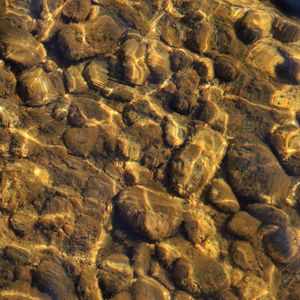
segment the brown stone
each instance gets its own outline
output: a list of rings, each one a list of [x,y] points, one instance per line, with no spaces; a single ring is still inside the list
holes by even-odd
[[[122,31],[117,23],[109,16],[103,15],[92,21],[80,24],[71,24],[63,26],[58,35],[59,44],[62,55],[69,60],[79,60],[83,58],[94,56],[98,54],[107,54],[112,52],[115,48]]]
[[[264,242],[267,254],[276,262],[284,264],[291,262],[297,253],[299,249],[299,239],[291,229],[287,227],[279,227],[272,230],[264,236]]]
[[[271,205],[256,203],[247,206],[246,208],[249,213],[264,224],[269,225],[275,225],[284,226],[288,225],[290,221],[290,217],[289,216],[284,210]]]
[[[105,291],[112,294],[120,292],[125,289],[130,285],[133,278],[133,271],[130,265],[128,257],[122,254],[112,254],[103,260],[99,274],[99,280],[102,286],[104,287]]]
[[[166,193],[154,190],[141,186],[135,186],[122,191],[119,196],[117,204],[120,215],[123,216],[125,222],[131,226],[138,233],[151,240],[161,240],[175,234],[183,219],[182,213],[182,199],[173,197]]]
[[[194,298],[189,294],[185,292],[181,291],[176,291],[176,292],[174,296],[174,300],[194,300]]]
[[[252,274],[245,276],[241,282],[238,286],[238,292],[241,300],[249,300],[258,299],[268,294],[268,287],[266,283],[260,278],[254,275],[255,274]]]
[[[234,263],[244,271],[250,271],[255,269],[256,267],[256,259],[255,254],[252,247],[249,243],[241,241],[234,241],[231,247],[231,255],[234,262]]]
[[[102,296],[101,291],[98,284],[98,279],[97,279],[95,270],[91,267],[86,267],[80,274],[79,282],[78,283],[77,288],[77,292],[79,295],[80,299],[85,300],[103,300]]]
[[[165,287],[155,280],[149,277],[146,277],[139,279],[134,283],[133,288],[133,299],[138,300],[146,299],[151,300],[169,300],[170,298],[169,292]]]
[[[174,275],[175,281],[178,286],[190,293],[195,294],[203,293],[208,294],[214,293],[223,288],[227,286],[227,282],[225,273],[222,267],[218,262],[211,258],[203,254],[195,252],[192,258],[184,257],[179,259],[175,262],[174,271]]]
[[[238,197],[246,198],[253,202],[264,202],[268,204],[276,204],[286,197],[291,184],[291,179],[284,171],[274,155],[268,147],[250,137],[239,137],[231,145],[227,153],[227,165],[230,183]]]
[[[123,45],[123,53],[124,59],[123,63],[124,75],[124,79],[133,84],[138,85],[144,85],[150,73],[145,61],[146,55],[146,45],[142,40],[141,42],[139,37],[131,38],[125,41]]]
[[[46,58],[47,54],[43,44],[39,43],[31,34],[24,30],[20,29],[13,29],[9,20],[2,18],[0,22],[0,47],[2,47],[4,51],[3,54],[5,58],[17,64],[23,68],[27,68],[32,67],[40,63]]]
[[[234,215],[227,225],[228,230],[234,234],[240,237],[247,239],[251,239],[255,237],[261,223],[261,222],[247,213],[248,212],[241,211]]]
[[[59,299],[73,300],[78,299],[75,292],[74,285],[73,281],[67,275],[62,267],[59,263],[53,262],[50,260],[43,260],[38,266],[34,273],[33,277],[35,283],[41,291],[46,293],[50,295],[51,297]]]
[[[13,73],[6,67],[5,66],[4,62],[0,62],[0,97],[10,97],[14,95],[15,95],[16,89],[16,79]]]
[[[239,211],[240,207],[239,203],[231,188],[223,179],[219,178],[220,179],[215,179],[213,180],[211,189],[210,194],[210,199],[212,203],[222,210],[222,211],[231,213],[235,213]]]
[[[173,158],[170,165],[169,173],[172,186],[176,192],[181,196],[188,196],[194,192],[201,192],[206,185],[210,182],[214,175],[220,162],[222,161],[227,145],[225,137],[218,132],[211,129],[208,126],[200,125],[196,127],[195,133],[191,136],[187,142]]]
[[[212,239],[216,233],[216,229],[214,221],[206,212],[202,211],[191,211],[193,212],[188,212],[185,216],[185,229],[187,233],[189,239],[194,243],[198,243],[200,244],[204,242],[209,239]]]
[[[137,276],[146,276],[148,273],[150,269],[151,259],[151,254],[150,245],[146,243],[141,243],[136,247],[134,256],[133,261],[134,259],[134,270]]]
[[[24,100],[28,106],[39,106],[48,104],[53,102],[57,100],[60,95],[60,91],[56,88],[47,72],[45,72],[42,67],[37,67],[21,74],[19,78],[20,83],[24,92]]]
[[[62,15],[72,21],[84,21],[87,17],[89,13],[91,8],[91,4],[90,0],[85,1],[75,0],[68,0],[64,5],[62,11]]]

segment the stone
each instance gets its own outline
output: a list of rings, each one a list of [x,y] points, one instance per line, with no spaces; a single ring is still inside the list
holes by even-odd
[[[88,127],[90,128],[71,128],[65,131],[63,138],[65,144],[69,152],[73,155],[84,157],[86,157],[90,156],[94,149],[96,141],[98,134],[96,129],[92,127]]]
[[[31,34],[24,30],[20,29],[12,29],[10,24],[8,20],[2,18],[0,22],[0,46],[3,50],[3,54],[6,59],[18,65],[22,68],[29,68],[35,66],[40,63],[46,58],[47,54],[43,44],[39,43]]]
[[[124,56],[123,65],[123,75],[125,80],[133,84],[138,85],[144,85],[147,79],[150,74],[148,67],[145,61],[146,57],[146,45],[143,41],[142,42],[138,36],[134,38],[130,38],[125,41],[123,45],[123,58]]]
[[[1,99],[0,108],[0,126],[4,128],[14,128],[18,126],[20,122],[20,118],[19,101],[16,100],[18,99],[12,98],[3,98],[5,99]]]
[[[179,195],[185,197],[195,192],[201,192],[208,183],[212,180],[215,173],[225,154],[227,146],[227,142],[224,136],[204,125],[198,125],[195,129],[195,133],[190,137],[184,147],[182,147],[178,153],[172,158],[169,171],[171,184],[175,192]]]
[[[18,210],[11,216],[10,221],[11,224],[14,231],[18,234],[22,236],[25,236],[31,232],[34,226],[38,219],[38,217],[34,212],[27,210]]]
[[[122,292],[117,294],[111,298],[109,299],[112,300],[133,300],[133,298],[130,293],[125,291],[126,292]]]
[[[211,186],[210,195],[210,199],[211,203],[215,205],[220,209],[225,212],[230,213],[236,213],[240,210],[240,206],[238,201],[231,188],[225,180],[221,178],[217,178],[219,179],[214,179]]]
[[[151,245],[146,243],[141,243],[135,248],[134,259],[133,257],[134,265],[134,271],[136,275],[141,276],[146,276],[148,273],[150,269],[151,259]]]
[[[43,68],[39,67],[24,72],[20,75],[19,79],[22,89],[24,93],[24,99],[25,103],[29,106],[39,106],[48,104],[53,102],[57,100],[60,94],[47,72],[45,72]]]
[[[238,286],[238,291],[240,299],[246,300],[250,300],[259,299],[264,296],[268,295],[268,287],[266,283],[260,278],[253,274],[250,274],[245,276]]]
[[[194,298],[189,294],[183,291],[177,290],[174,296],[174,300],[194,300]]]
[[[248,212],[241,211],[237,213],[236,213],[227,225],[228,230],[234,234],[240,237],[247,239],[253,239],[256,235],[261,224],[261,222],[247,213]]]
[[[15,95],[16,91],[16,79],[14,75],[5,65],[3,61],[0,61],[0,97],[10,97]]]
[[[221,55],[223,56],[218,56],[215,58],[214,65],[214,72],[216,77],[225,82],[229,82],[234,81],[238,77],[240,72],[240,68],[238,63],[236,60],[229,56]]]
[[[136,91],[132,88],[128,86],[124,85],[119,85],[115,87],[110,92],[108,96],[114,100],[123,102],[124,103],[135,101],[138,95]]]
[[[141,186],[134,186],[120,192],[118,199],[117,206],[120,214],[124,219],[125,222],[132,227],[135,231],[148,239],[156,241],[164,239],[176,233],[177,230],[183,220],[182,199],[176,198],[164,192],[157,191],[152,189]]]
[[[165,268],[161,266],[159,262],[155,260],[152,260],[151,263],[151,267],[150,272],[151,276],[159,282],[169,290],[174,290],[175,288],[175,287],[172,280],[170,275],[166,270]]]
[[[240,241],[234,241],[232,245],[230,250],[232,259],[235,264],[244,271],[251,271],[256,269],[257,265],[256,259],[254,251],[252,247],[248,242]]]
[[[300,60],[299,53],[298,49],[288,48],[286,48],[282,50],[282,54],[285,60],[284,61],[279,67],[278,65],[278,71],[279,77],[283,82],[287,82],[291,84],[299,84],[300,82]]]
[[[177,72],[183,69],[189,68],[192,66],[193,62],[193,56],[186,51],[185,51],[182,49],[180,49],[174,48],[170,55],[171,68],[173,72]],[[199,76],[201,76],[198,71],[196,67],[195,66],[195,70],[197,70]]]
[[[247,44],[255,42],[258,40],[267,36],[271,29],[272,23],[272,18],[271,14],[269,14],[263,11],[259,11],[249,10],[241,20],[237,24],[237,35]]]
[[[103,15],[92,21],[79,24],[72,24],[64,25],[59,32],[58,37],[60,51],[65,58],[72,61],[95,56],[99,54],[109,54],[116,48],[118,40],[121,35],[122,31],[120,27],[110,16]]]
[[[188,115],[197,107],[198,103],[198,97],[197,88],[200,80],[198,75],[196,71],[191,68],[186,68],[177,72],[175,77],[174,82],[177,88],[177,90],[174,94],[170,95],[170,105],[171,109],[183,115]]]
[[[276,207],[272,205],[263,204],[259,203],[253,203],[255,204],[251,204],[246,207],[247,212],[249,213],[264,224],[267,225],[272,225],[285,226],[289,224],[290,222],[290,218],[288,214],[282,209]]]
[[[73,226],[73,230],[70,234],[69,232],[68,241],[69,248],[71,253],[78,253],[81,255],[87,255],[88,252],[89,257],[93,256],[95,251],[101,244],[105,236],[105,231],[103,227],[107,225],[108,215],[107,210],[105,203],[96,199],[91,198],[87,198],[83,201],[85,206],[82,213],[76,218],[76,226]],[[90,232],[87,236],[86,232]]]
[[[69,106],[68,113],[68,121],[72,126],[81,127],[88,126],[95,127],[95,125],[99,124],[103,121],[109,120],[113,118],[114,112],[109,106],[107,106],[100,101],[93,100],[88,98],[79,97],[74,98]]]
[[[185,38],[185,32],[181,27],[176,21],[177,20],[173,18],[168,14],[164,15],[166,16],[162,16],[158,24],[160,33],[160,37],[162,41],[164,41],[167,45],[171,47],[175,47],[182,48],[183,44],[183,42],[182,42]]]
[[[81,300],[103,300],[102,296],[101,291],[98,284],[98,279],[97,279],[95,270],[91,267],[86,267],[80,274],[79,281],[77,287],[77,292]]]
[[[299,25],[295,23],[289,22],[280,18],[276,18],[273,23],[273,28],[272,26],[273,32],[273,37],[278,40],[284,43],[296,42],[300,40],[300,27]]]
[[[270,230],[264,237],[264,242],[267,254],[272,258],[275,262],[283,264],[287,264],[293,260],[299,249],[299,237],[296,236],[293,230],[288,227],[280,227]]]
[[[201,22],[197,24],[197,22],[194,27],[195,27],[191,32],[189,38],[188,36],[187,41],[186,43],[188,48],[198,53],[205,53],[209,51],[210,47],[210,42],[213,31],[213,28],[211,24],[205,21]]]
[[[278,78],[278,66],[279,66],[285,62],[284,58],[280,52],[275,46],[267,44],[266,42],[258,42],[255,47],[253,47],[248,56],[248,59],[254,67],[264,72],[270,76],[274,78]]]
[[[185,214],[185,221],[184,223],[187,234],[190,241],[201,244],[206,241],[206,240],[211,239],[215,236],[216,232],[216,229],[214,221],[206,212],[199,210],[200,211],[194,210],[196,211],[192,211]]]
[[[210,39],[210,45],[213,50],[216,50],[222,54],[232,55],[239,57],[244,56],[247,51],[246,47],[237,37],[234,27],[230,22],[226,22],[223,17],[216,16],[214,23],[215,26]]]
[[[85,71],[85,76],[91,87],[97,90],[104,90],[107,84],[108,84],[109,76],[108,66],[106,62],[102,60],[98,59],[94,59],[86,66]]]
[[[90,12],[91,7],[91,3],[90,0],[86,1],[74,0],[68,0],[64,5],[62,11],[62,15],[71,21],[78,21],[76,22],[84,21],[87,17]]]
[[[161,42],[156,41],[154,42],[149,44],[148,47],[146,58],[146,62],[148,66],[153,73],[152,75],[153,79],[154,82],[158,82],[163,81],[171,77],[171,73],[170,62],[169,53],[167,47]]]
[[[227,286],[227,282],[225,273],[222,267],[218,262],[211,258],[205,255],[195,251],[193,257],[184,257],[180,258],[175,262],[174,269],[174,279],[177,285],[184,290],[192,294],[200,294],[198,293],[210,294],[214,293],[222,289]]]
[[[214,67],[212,59],[204,57],[198,59],[193,62],[193,67],[197,72],[200,78],[200,82],[206,83],[212,81],[214,78]]]
[[[222,133],[222,134],[226,134],[229,117],[227,113],[219,106],[214,102],[212,101],[207,101],[200,103],[200,109],[197,113],[197,119],[198,119],[206,123],[213,129]]]
[[[0,203],[0,208],[5,211],[14,212],[20,207],[24,206],[28,198],[29,199],[33,200],[40,198],[44,191],[46,186],[48,186],[51,182],[51,178],[47,170],[39,165],[34,163],[27,160],[19,159],[21,160],[16,159],[13,163],[7,163],[5,167],[2,170],[2,176],[0,185],[0,189],[2,196]],[[33,185],[36,189],[31,189]],[[31,222],[28,220],[29,224]]]
[[[68,67],[65,73],[65,76],[68,88],[69,93],[83,93],[88,91],[88,86],[83,76],[83,71],[85,67],[85,63],[80,63],[82,64],[74,65]]]
[[[126,162],[125,165],[124,179],[127,185],[140,185],[151,186],[152,183],[153,185],[153,175],[151,171],[147,168],[143,166],[136,162]]]
[[[34,262],[33,256],[31,252],[24,248],[18,247],[13,245],[9,245],[4,248],[4,251],[5,257],[14,263],[20,265],[28,265]]]
[[[169,291],[162,285],[158,282],[150,277],[146,277],[139,279],[134,283],[133,288],[133,299],[137,300],[141,299],[158,300],[169,300],[171,299]]]
[[[68,300],[70,299],[74,300],[79,298],[75,294],[74,284],[70,277],[66,273],[60,264],[49,260],[43,260],[38,266],[34,272],[33,277],[33,281],[41,291],[46,293],[55,299],[64,299]]]
[[[168,145],[168,146],[177,148],[177,147],[181,146],[184,142],[187,134],[187,128],[186,128],[179,123],[175,118],[170,115],[170,116],[165,116],[163,125],[164,133],[165,140]]]
[[[226,163],[229,176],[229,181],[233,189],[237,196],[252,202],[261,202],[274,205],[278,203],[286,197],[291,184],[291,179],[284,171],[274,155],[268,147],[253,139],[250,137],[241,137],[232,143],[227,152],[227,159]]]
[[[157,248],[159,260],[160,259],[166,266],[171,267],[174,262],[181,256],[181,254],[178,249],[177,249],[171,245],[170,245],[167,243],[162,242],[158,244],[158,248]]]
[[[299,146],[300,130],[299,126],[292,124],[290,125],[284,125],[276,127],[271,133],[271,142],[275,150],[279,157],[280,161],[290,174],[297,176],[300,176],[300,150]]]
[[[100,270],[99,275],[99,280],[101,284],[107,293],[114,294],[126,289],[131,283],[133,278],[133,271],[130,265],[128,257],[122,254],[111,254],[106,258],[102,261]]]

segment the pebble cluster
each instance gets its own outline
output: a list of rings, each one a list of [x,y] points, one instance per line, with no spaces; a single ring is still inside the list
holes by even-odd
[[[298,0],[139,0],[5,0],[0,2],[0,299],[93,300],[210,300],[300,300],[300,291],[300,21],[294,16],[300,13]]]

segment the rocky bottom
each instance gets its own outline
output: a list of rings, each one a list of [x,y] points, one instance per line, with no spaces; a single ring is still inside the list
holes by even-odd
[[[0,2],[0,248],[0,298],[16,300],[40,299],[57,300],[185,300],[202,299],[233,300],[300,300],[300,294],[300,68],[300,8],[297,0],[76,0],[5,0]]]

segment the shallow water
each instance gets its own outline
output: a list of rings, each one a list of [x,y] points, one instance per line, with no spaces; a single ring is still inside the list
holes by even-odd
[[[0,3],[0,148],[1,172],[0,191],[0,299],[34,299],[77,300],[124,299],[187,300],[197,299],[292,300],[300,299],[300,209],[299,186],[300,164],[300,27],[296,9],[280,11],[279,1],[238,0],[208,1],[184,0],[80,0],[5,0]]]

